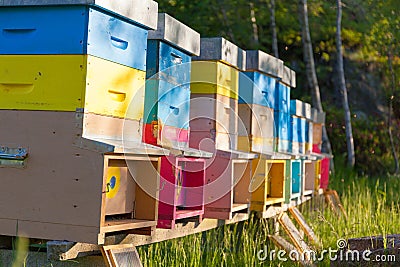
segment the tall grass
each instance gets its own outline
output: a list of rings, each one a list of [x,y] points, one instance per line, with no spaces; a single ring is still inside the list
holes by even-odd
[[[321,240],[324,248],[336,249],[336,243],[339,238],[347,238],[400,233],[400,203],[399,199],[400,187],[400,179],[393,177],[371,178],[359,176],[342,168],[331,180],[331,188],[338,191],[348,215],[348,221],[343,216],[339,217],[328,208],[310,208],[310,205],[304,205],[301,209],[307,221]],[[266,237],[273,232],[272,219],[268,220],[259,219],[254,217],[247,221],[239,224],[223,226],[207,232],[154,244],[138,248],[144,266],[152,267],[165,266],[294,266],[293,262],[266,261],[262,262],[257,257],[257,252],[267,246],[269,250],[275,248]],[[321,266],[329,266],[329,258],[317,265]]]

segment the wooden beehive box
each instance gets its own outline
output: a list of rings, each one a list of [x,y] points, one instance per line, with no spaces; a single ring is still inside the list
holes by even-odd
[[[177,221],[193,217],[198,217],[198,222],[202,222],[204,211],[204,195],[205,173],[205,159],[199,158],[178,157],[171,155],[169,156],[163,156],[161,159],[161,170],[160,168],[161,178],[159,192],[158,227],[163,228],[174,229]]]
[[[19,147],[27,150],[28,154],[27,159],[0,159],[0,174],[4,183],[12,189],[1,194],[0,199],[2,206],[0,218],[0,234],[13,236],[20,235],[35,238],[102,244],[106,235],[122,231],[140,230],[140,232],[150,234],[157,222],[157,200],[159,179],[158,172],[158,157],[146,154],[163,154],[162,150],[112,145],[97,142],[82,138],[83,113],[42,111],[10,111],[2,110],[0,114],[1,127],[0,132],[2,147],[14,148]],[[123,156],[124,151],[132,150],[137,154]]]
[[[311,118],[313,123],[313,131],[312,129],[313,136],[312,141],[313,139],[313,152],[321,153],[319,152],[321,151],[322,139],[323,126],[325,123],[325,113],[323,112],[319,112],[315,109],[312,109],[311,114],[312,114]]]
[[[274,107],[275,115],[274,117],[275,121],[275,126],[277,130],[275,132],[275,137],[276,141],[275,146],[275,151],[280,152],[290,152],[290,134],[289,130],[290,124],[290,90],[296,86],[296,79],[294,71],[285,66],[283,69],[283,78],[277,84],[275,92],[275,109]]]
[[[238,149],[244,151],[248,151],[265,154],[274,152],[274,131],[279,130],[275,127],[274,120],[275,94],[277,79],[283,78],[283,62],[261,51],[247,51],[246,60],[246,72],[240,73],[239,84],[239,115],[240,119],[238,127],[239,128]]]
[[[193,58],[191,81],[191,89],[192,93],[191,97],[190,124],[190,147],[197,148],[202,141],[208,139],[214,142],[213,149],[228,150],[237,149],[237,124],[238,118],[237,113],[238,99],[239,71],[244,69],[245,65],[245,52],[232,43],[222,38],[202,38],[200,56]]]
[[[291,199],[299,198],[301,196],[302,190],[303,173],[302,170],[302,164],[301,160],[291,160],[290,162],[291,174],[290,172],[291,180],[291,190],[290,195],[291,193]]]
[[[304,196],[310,195],[318,193],[320,185],[320,172],[321,174],[320,160],[303,160],[303,170],[304,174],[303,189],[302,191]]]
[[[190,100],[190,89],[191,55],[199,55],[200,51],[200,35],[192,29],[168,15],[164,13],[158,15],[158,27],[156,31],[150,31],[149,34],[147,49],[146,73],[147,79],[146,86],[144,123],[144,142],[165,147],[178,148],[185,148],[189,147],[189,122]]]
[[[252,171],[251,159],[253,159],[255,155],[245,153],[217,151],[214,158],[207,160],[205,194],[205,218],[212,218],[228,220],[232,219],[235,213],[248,213],[248,209],[250,201],[250,194],[249,189]]]
[[[268,206],[284,202],[285,198],[284,192],[285,190],[285,183],[288,178],[289,180],[288,173],[286,168],[287,160],[275,160],[257,159],[253,161],[253,169],[252,180],[250,188],[251,192],[251,204],[250,209],[254,211],[261,212],[265,212]]]

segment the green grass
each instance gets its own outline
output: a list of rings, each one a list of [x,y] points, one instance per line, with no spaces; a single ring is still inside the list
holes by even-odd
[[[343,216],[339,218],[328,209],[310,209],[310,205],[304,205],[301,209],[307,221],[323,242],[323,247],[336,249],[336,243],[339,238],[347,238],[400,233],[400,204],[399,200],[400,184],[400,179],[395,177],[386,177],[376,178],[360,177],[346,170],[337,172],[331,179],[331,188],[339,192],[343,204],[349,216],[347,221]],[[248,221],[233,225],[225,226],[203,233],[138,248],[141,259],[145,266],[151,267],[164,266],[293,266],[293,262],[266,261],[260,262],[255,254],[266,246],[270,249],[275,249],[266,236],[272,233],[272,220],[262,220],[253,218]],[[329,266],[329,259],[317,264],[321,266]]]

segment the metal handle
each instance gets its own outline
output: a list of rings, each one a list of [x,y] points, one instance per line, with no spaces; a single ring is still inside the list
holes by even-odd
[[[0,159],[18,160],[22,160],[26,158],[28,154],[28,153],[27,149],[23,148],[17,148],[1,147],[0,150]]]

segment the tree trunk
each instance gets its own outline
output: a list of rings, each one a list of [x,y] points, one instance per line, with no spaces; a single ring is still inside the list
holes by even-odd
[[[392,129],[392,116],[393,102],[395,87],[395,74],[393,69],[392,56],[391,50],[389,47],[388,52],[388,57],[389,71],[391,75],[391,82],[392,92],[389,101],[389,105],[388,126],[388,132],[390,140],[392,153],[395,163],[395,169],[394,174],[399,174],[399,161],[394,142],[393,138]]]
[[[253,41],[256,46],[260,45],[259,44],[259,37],[257,24],[257,20],[256,20],[254,4],[255,3],[251,2],[249,3],[250,7],[250,13],[252,25],[253,31]]]
[[[345,121],[346,136],[347,150],[348,155],[347,159],[347,163],[349,167],[353,168],[355,164],[355,157],[353,136],[352,134],[351,115],[348,102],[347,90],[345,82],[344,70],[343,63],[343,56],[341,36],[341,29],[342,9],[342,5],[341,0],[337,0],[337,26],[336,35],[337,57],[337,64],[339,79],[339,87],[340,93],[342,97],[342,103],[344,111]]]
[[[272,38],[272,47],[273,55],[277,58],[279,58],[278,44],[277,35],[276,23],[275,16],[275,0],[270,0],[269,6],[270,8],[270,15]]]
[[[307,0],[299,0],[299,18],[302,30],[302,35],[303,53],[304,61],[306,65],[306,72],[308,85],[311,89],[312,101],[313,106],[320,112],[323,112],[323,109],[320,96],[320,91],[319,87],[316,73],[315,68],[311,38],[309,29],[308,16]],[[331,145],[327,133],[325,125],[323,128],[322,139],[323,143],[322,148],[323,153],[333,154],[332,153]],[[331,169],[334,170],[334,163],[331,159]]]

